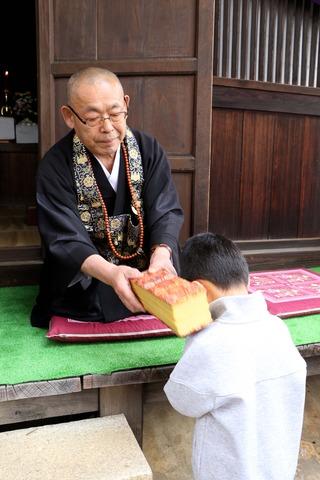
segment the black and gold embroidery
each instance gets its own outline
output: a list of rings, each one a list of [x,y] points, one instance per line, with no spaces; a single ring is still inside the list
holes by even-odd
[[[104,216],[98,189],[86,149],[78,137],[74,134],[73,145],[73,163],[78,201],[78,209],[80,217],[86,229],[101,255],[109,261],[115,264],[119,264],[120,262],[111,251],[106,240]],[[111,235],[113,243],[118,251],[123,255],[129,255],[137,248],[139,233],[139,225],[135,225],[129,213],[109,217]],[[141,155],[137,142],[131,130],[127,127],[124,141],[128,154],[130,177],[136,201],[140,207],[141,213],[143,216],[143,203],[141,197],[141,193],[143,182],[143,171]],[[146,256],[143,254],[125,263],[142,269],[147,267]]]

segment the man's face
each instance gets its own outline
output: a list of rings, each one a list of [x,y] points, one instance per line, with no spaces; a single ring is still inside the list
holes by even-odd
[[[126,112],[129,104],[129,97],[124,95],[120,83],[99,78],[95,83],[87,83],[78,87],[71,100],[71,106],[81,119],[85,121],[99,117],[109,117],[110,114],[121,112]],[[106,159],[113,160],[116,152],[125,135],[126,129],[126,120],[124,115],[118,122],[112,122],[108,119],[100,122],[93,127],[83,124],[77,116],[68,109],[68,113],[64,112],[64,117],[69,127],[73,128],[81,141],[88,149],[92,153],[101,160]]]

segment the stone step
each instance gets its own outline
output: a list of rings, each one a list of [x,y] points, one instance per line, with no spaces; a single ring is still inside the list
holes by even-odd
[[[130,428],[124,415],[116,415],[24,429],[0,433],[0,462],[1,478],[8,480],[15,480],[23,478],[25,480],[152,480],[152,472],[149,465]]]

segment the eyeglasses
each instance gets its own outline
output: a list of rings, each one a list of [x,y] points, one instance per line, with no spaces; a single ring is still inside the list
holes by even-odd
[[[89,127],[94,127],[100,124],[102,124],[107,120],[108,120],[113,124],[119,123],[120,122],[124,120],[128,117],[128,112],[124,111],[113,113],[108,116],[97,116],[93,118],[83,119],[79,116],[77,112],[69,105],[67,105],[67,106],[78,119],[85,125]]]

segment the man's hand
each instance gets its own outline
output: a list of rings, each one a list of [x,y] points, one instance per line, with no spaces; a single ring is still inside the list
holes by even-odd
[[[145,311],[144,308],[132,291],[129,279],[141,276],[143,274],[137,269],[122,265],[115,265],[105,260],[101,255],[94,254],[86,258],[81,267],[81,271],[90,276],[96,278],[101,281],[112,287],[124,305],[133,313]]]
[[[114,272],[112,275],[111,282],[110,284],[115,291],[122,302],[130,311],[135,312],[139,312],[146,311],[131,289],[131,285],[129,279],[138,277],[143,274],[137,269],[122,265],[118,266],[115,266]]]
[[[164,269],[177,275],[177,273],[171,261],[171,255],[169,249],[160,245],[158,245],[154,250],[151,256],[150,260],[150,264],[148,270],[151,273],[155,272],[161,269]]]

